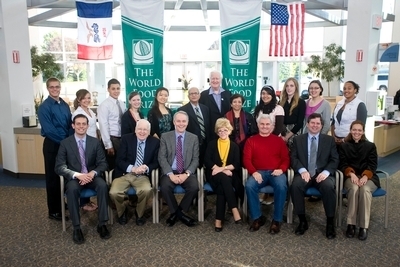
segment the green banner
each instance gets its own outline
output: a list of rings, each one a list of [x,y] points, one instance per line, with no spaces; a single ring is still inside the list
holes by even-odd
[[[222,62],[222,72],[223,76],[222,87],[231,91],[233,93],[238,93],[244,96],[245,100],[243,104],[243,108],[248,111],[255,107],[256,103],[257,66],[258,62],[258,50],[260,26],[261,5],[262,1],[257,0],[249,1],[244,1],[220,0],[221,24],[221,40]],[[247,16],[248,20],[244,22],[240,20],[246,19]]]
[[[143,5],[139,7],[135,1],[121,1],[122,24],[121,22],[124,48],[125,66],[126,94],[126,98],[133,91],[138,91],[141,97],[142,105],[141,111],[146,116],[153,103],[156,89],[163,86],[163,17],[164,5],[162,1],[147,1],[149,2],[138,1]],[[144,20],[149,20],[140,22],[130,19],[134,17],[138,17]],[[150,16],[135,16],[138,12],[146,14],[147,11]],[[160,17],[153,12],[159,13],[161,9]],[[157,25],[157,27],[153,27],[149,25]],[[155,8],[154,4],[158,5]]]

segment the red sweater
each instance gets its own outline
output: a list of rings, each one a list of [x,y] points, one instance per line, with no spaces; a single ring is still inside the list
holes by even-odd
[[[283,172],[286,172],[290,165],[289,153],[286,144],[282,139],[282,138],[272,134],[266,137],[262,137],[262,136],[258,134],[249,138],[246,143],[244,147],[243,156],[243,161],[244,167],[248,170],[249,174],[252,174],[258,170],[269,170],[282,169]]]

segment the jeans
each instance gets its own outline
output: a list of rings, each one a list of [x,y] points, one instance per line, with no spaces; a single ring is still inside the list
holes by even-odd
[[[260,189],[268,185],[272,186],[274,190],[274,211],[273,220],[279,222],[283,222],[283,209],[287,194],[287,179],[286,174],[282,174],[278,176],[271,175],[272,171],[258,171],[262,177],[262,183],[260,184],[251,176],[247,179],[245,187],[248,202],[248,206],[250,211],[250,215],[253,220],[257,219],[261,216],[261,212],[259,198],[258,194]]]

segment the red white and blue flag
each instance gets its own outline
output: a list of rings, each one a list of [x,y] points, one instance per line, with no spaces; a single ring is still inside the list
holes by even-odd
[[[269,56],[302,56],[304,53],[303,43],[304,39],[304,26],[305,8],[304,3],[298,2],[286,4],[271,3],[271,18],[270,39]]]
[[[76,0],[76,6],[78,18],[78,59],[95,60],[103,60],[112,58],[113,45],[112,34],[112,18],[113,0],[107,0],[89,1],[85,0]]]

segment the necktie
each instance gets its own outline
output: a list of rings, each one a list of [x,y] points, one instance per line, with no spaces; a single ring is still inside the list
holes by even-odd
[[[311,139],[310,152],[310,157],[308,169],[309,172],[311,177],[315,175],[316,165],[317,153],[317,149],[316,138],[314,135]]]
[[[176,148],[176,162],[177,172],[182,173],[184,170],[183,154],[182,149],[182,137],[180,134],[178,137]]]
[[[123,113],[123,111],[122,110],[118,99],[116,99],[116,103],[119,111],[119,117],[121,117]]]
[[[204,121],[199,111],[199,108],[197,107],[195,107],[195,111],[198,122],[200,127],[202,139],[204,140],[205,138],[205,130]]]
[[[142,149],[143,142],[139,142],[138,144],[137,151],[136,166],[137,167],[141,166],[143,163],[144,154],[143,151],[143,147]]]
[[[83,146],[83,142],[85,142],[81,139],[77,142],[79,143],[78,148],[79,148],[79,152],[81,163],[81,173],[88,173],[86,164],[85,155],[85,151]]]

